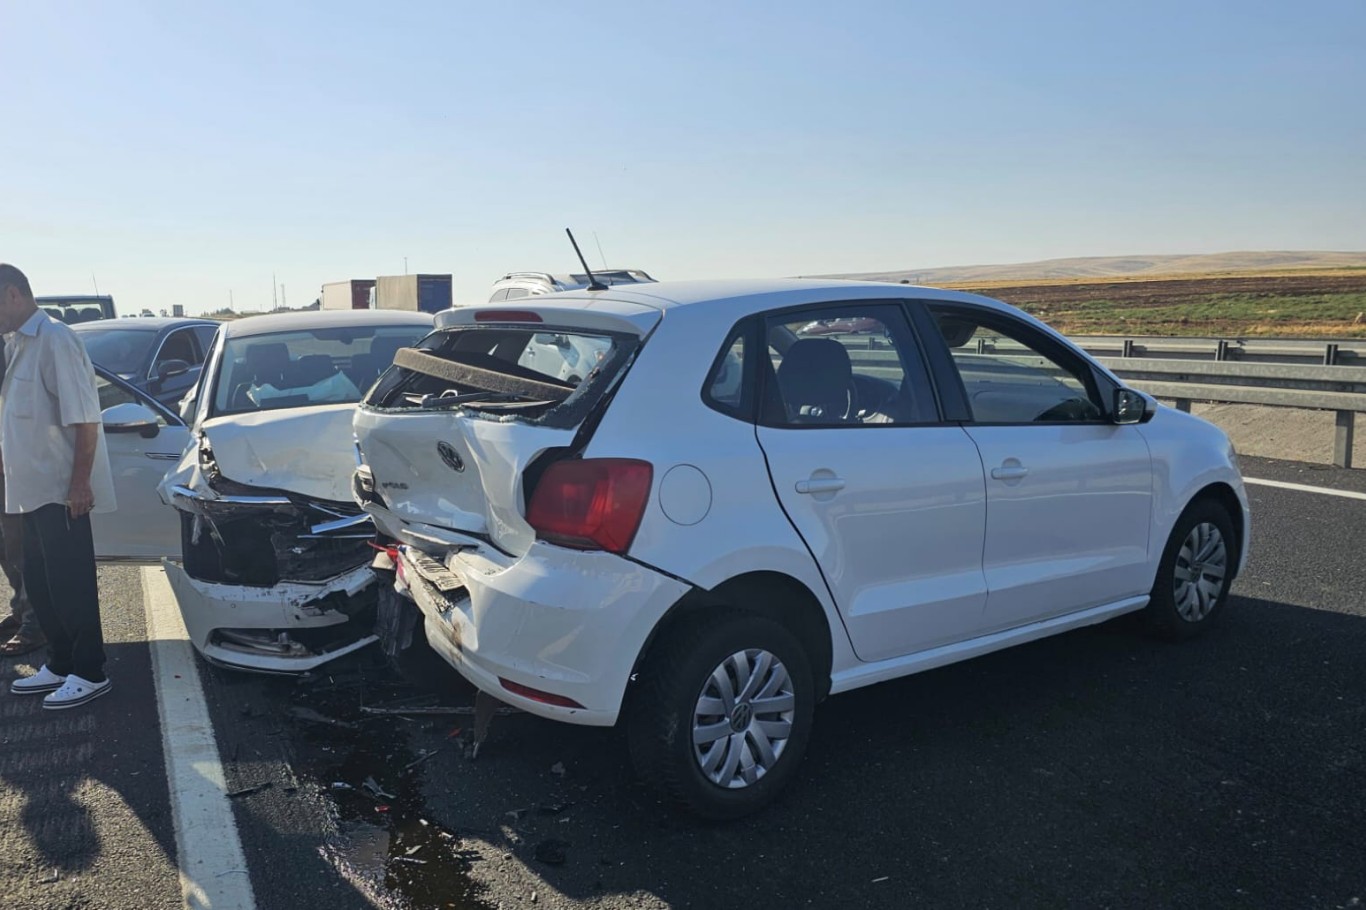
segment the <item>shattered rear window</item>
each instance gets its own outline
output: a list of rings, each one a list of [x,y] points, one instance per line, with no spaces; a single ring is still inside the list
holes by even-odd
[[[490,325],[461,327],[435,332],[412,351],[400,351],[395,361],[396,369],[387,374],[364,401],[367,406],[383,409],[457,410],[479,412],[496,419],[544,420],[548,424],[577,422],[619,374],[640,343],[633,335],[544,327]]]

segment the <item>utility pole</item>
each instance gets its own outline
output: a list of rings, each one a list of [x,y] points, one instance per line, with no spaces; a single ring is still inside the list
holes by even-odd
[[[287,309],[287,299],[285,293],[285,285],[281,283],[280,288],[280,301],[281,307]]]
[[[272,310],[278,309],[278,286],[276,282],[276,277],[275,273],[272,273]]]
[[[404,256],[404,275],[406,276],[408,273],[408,257]]]
[[[229,291],[229,298],[230,302],[229,309],[230,312],[235,312],[234,306],[233,293],[232,288]]]

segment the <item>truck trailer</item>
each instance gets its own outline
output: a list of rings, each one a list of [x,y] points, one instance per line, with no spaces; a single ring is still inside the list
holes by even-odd
[[[333,282],[322,285],[320,301],[320,309],[325,310],[368,309],[370,305],[370,292],[376,283],[374,279],[353,279],[348,281]]]
[[[452,276],[448,274],[415,274],[411,275],[378,277],[375,284],[374,307],[378,309],[392,309],[434,313],[450,308],[452,304]]]

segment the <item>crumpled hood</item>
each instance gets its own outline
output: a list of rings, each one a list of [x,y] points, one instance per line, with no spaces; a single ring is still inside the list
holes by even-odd
[[[351,480],[356,464],[352,419],[356,408],[354,404],[335,404],[321,406],[275,410],[210,419],[202,424],[201,432],[208,440],[222,475],[228,479],[243,484],[287,491],[318,499],[339,502],[351,502]]]

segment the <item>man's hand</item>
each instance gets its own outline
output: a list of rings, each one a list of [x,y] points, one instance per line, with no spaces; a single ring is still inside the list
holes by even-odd
[[[72,518],[78,518],[89,513],[92,509],[94,504],[94,497],[90,481],[86,480],[73,480],[69,488],[67,496],[67,502],[69,513]]]

